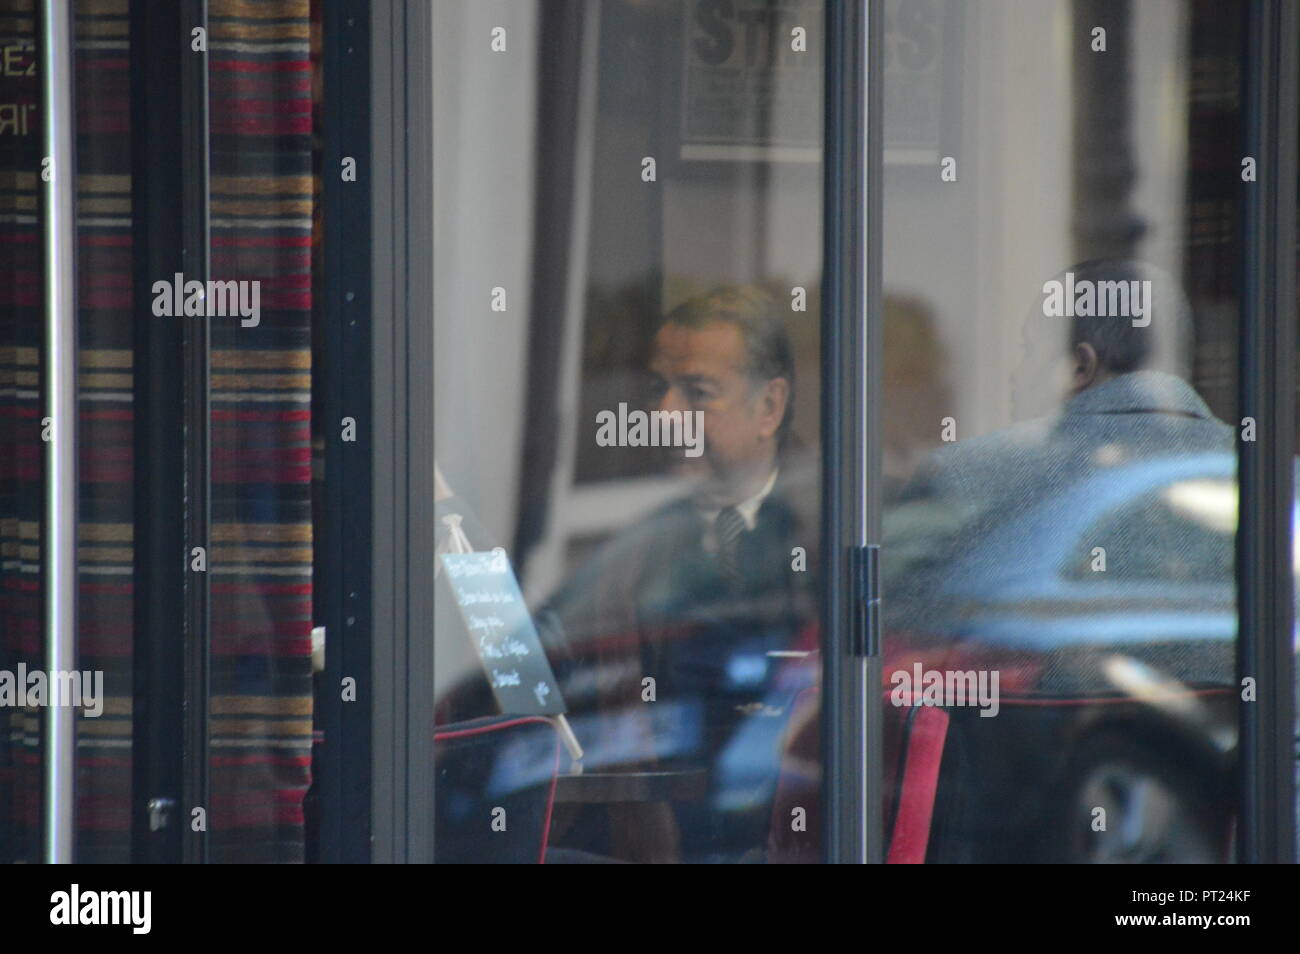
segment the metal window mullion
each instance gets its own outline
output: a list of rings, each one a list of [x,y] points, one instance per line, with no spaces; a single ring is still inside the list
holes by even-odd
[[[405,348],[402,375],[406,389],[406,519],[404,524],[406,567],[403,577],[407,593],[407,667],[405,671],[408,727],[407,861],[421,863],[434,862],[434,818],[435,776],[433,758],[434,699],[429,687],[434,686],[434,614],[432,581],[426,576],[430,542],[435,538],[433,470],[433,324],[428,309],[434,300],[433,287],[432,65],[433,15],[436,8],[424,3],[406,5],[403,51],[406,120],[404,196],[406,309],[404,319]]]
[[[45,451],[45,522],[43,543],[45,666],[50,674],[76,670],[77,408],[77,326],[75,192],[76,188],[73,47],[73,17],[71,0],[44,0],[41,9],[40,61],[44,157],[52,161],[52,173],[45,187],[44,228],[44,315],[45,409],[50,425]],[[44,710],[44,858],[47,863],[72,863],[74,846],[76,711],[72,706],[48,705]]]
[[[880,295],[880,72],[879,67],[880,9],[865,3],[827,3],[823,174],[824,178],[823,377],[823,535],[826,566],[823,617],[825,643],[822,704],[823,786],[826,807],[825,849],[828,862],[862,863],[882,860],[880,721],[871,709],[880,682],[879,659],[861,651],[853,631],[858,612],[852,602],[861,595],[851,583],[855,553],[879,538],[880,520],[878,481],[880,455],[878,417],[880,338],[876,320]]]
[[[861,500],[860,536],[865,547],[875,548],[872,575],[874,586],[863,595],[874,599],[867,608],[877,637],[865,658],[862,675],[863,684],[862,749],[864,754],[862,815],[864,819],[866,862],[884,863],[886,836],[883,819],[883,721],[879,707],[880,693],[883,684],[881,594],[879,587],[883,509],[883,383],[884,377],[883,310],[883,155],[884,13],[881,4],[869,3],[865,6],[866,30],[863,47],[864,101],[860,117],[864,153],[861,172],[862,192],[861,256],[862,314],[858,324],[863,338],[857,375],[861,395],[857,403],[862,469],[857,491]]]
[[[1240,398],[1242,416],[1257,421],[1256,441],[1239,441],[1239,514],[1237,574],[1239,619],[1237,654],[1238,679],[1255,679],[1255,698],[1240,701],[1239,770],[1241,797],[1237,843],[1238,860],[1245,863],[1274,863],[1294,860],[1295,790],[1293,513],[1295,436],[1295,290],[1297,139],[1297,10],[1288,0],[1258,0],[1249,7],[1245,56],[1246,90],[1244,107],[1245,153],[1257,159],[1257,181],[1243,184],[1243,259]]]

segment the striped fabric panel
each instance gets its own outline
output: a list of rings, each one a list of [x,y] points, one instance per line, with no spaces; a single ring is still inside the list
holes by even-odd
[[[78,206],[80,518],[78,546],[79,582],[79,669],[104,672],[104,712],[97,718],[79,720],[77,758],[77,858],[84,862],[129,862],[132,794],[133,539],[133,331],[129,31],[129,0],[79,0],[75,3]]]
[[[310,632],[311,527],[309,481],[311,134],[308,4],[304,2],[213,2],[210,7],[213,276],[262,281],[260,327],[213,321],[213,535],[209,562],[213,594],[212,801],[208,811],[214,858],[220,861],[297,861],[303,857],[302,798],[309,779],[311,731]],[[82,457],[80,575],[82,667],[105,670],[105,714],[78,724],[78,853],[81,861],[123,861],[129,859],[132,605],[131,223],[127,0],[77,0],[78,195]],[[30,123],[38,98],[37,77],[0,75],[0,346],[0,667],[40,666],[42,648],[39,569],[42,445],[39,439],[40,251],[37,218],[38,129]],[[40,779],[39,712],[0,710],[0,861],[30,861],[39,858]],[[33,46],[32,0],[0,0],[0,45]]]
[[[78,723],[76,820],[78,861],[129,861],[131,755],[132,529],[131,496],[131,216],[126,0],[80,0],[76,6],[78,202],[80,414],[79,667],[104,672],[104,712],[98,719],[81,718]],[[0,0],[0,46],[20,51],[0,55],[0,130],[0,248],[0,377],[0,668],[43,667],[40,572],[43,445],[40,439],[41,265],[38,221],[39,127],[35,124],[39,77],[24,68],[34,61],[35,27],[32,0]],[[0,861],[34,861],[40,857],[40,711],[0,710]],[[8,106],[17,107],[16,123],[5,125]],[[33,107],[30,124],[23,121],[26,106]]]
[[[35,74],[33,0],[0,0],[0,669],[15,671],[20,664],[37,668],[43,663],[40,539],[43,467],[39,378],[41,283],[42,269],[38,219],[39,129],[36,124],[40,80]],[[40,860],[40,711],[0,707],[0,863]]]
[[[238,319],[214,319],[212,331],[213,473],[213,537],[210,558],[213,640],[211,721],[212,737],[210,830],[213,860],[290,862],[304,859],[303,797],[310,779],[312,696],[310,649],[312,581],[310,399],[311,391],[312,86],[309,0],[211,0],[209,7],[212,273],[216,280],[260,280],[261,324],[242,328]]]

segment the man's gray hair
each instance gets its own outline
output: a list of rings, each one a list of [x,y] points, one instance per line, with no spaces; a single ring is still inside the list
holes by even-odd
[[[793,352],[780,306],[769,293],[754,285],[728,285],[718,287],[682,302],[669,312],[664,323],[695,329],[716,321],[733,323],[740,332],[746,351],[746,374],[760,383],[783,377],[790,386],[784,417],[778,431],[778,444],[785,445],[794,412],[795,388],[795,370]]]

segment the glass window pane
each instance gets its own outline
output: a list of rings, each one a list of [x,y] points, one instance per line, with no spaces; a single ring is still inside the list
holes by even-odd
[[[435,454],[441,480],[435,583],[436,849],[439,859],[537,860],[597,860],[664,861],[818,860],[819,522],[822,4],[628,2],[599,3],[445,3],[434,15],[434,200]],[[584,757],[564,744],[569,728]]]
[[[1237,297],[1241,10],[1230,4],[999,1],[975,5],[943,2],[887,4],[885,98],[885,532],[884,547],[887,818],[908,819],[919,802],[934,805],[933,823],[917,861],[1227,861],[1235,799],[1234,582]],[[937,734],[943,744],[937,785],[918,785],[907,760]]]

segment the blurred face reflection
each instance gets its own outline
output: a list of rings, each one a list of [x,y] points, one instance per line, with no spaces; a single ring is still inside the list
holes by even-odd
[[[788,400],[789,384],[782,378],[757,382],[746,370],[747,353],[740,327],[729,321],[713,321],[695,329],[668,322],[658,332],[651,362],[653,410],[703,413],[704,453],[696,459],[686,459],[679,449],[667,449],[668,459],[678,472],[701,478],[698,496],[709,503],[721,506],[736,503],[757,492],[770,474],[776,460],[777,436]]]

